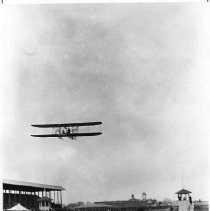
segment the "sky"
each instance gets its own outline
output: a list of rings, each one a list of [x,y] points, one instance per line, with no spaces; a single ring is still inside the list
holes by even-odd
[[[150,199],[175,198],[175,192],[183,188],[190,190],[194,199],[208,199],[208,179],[209,171],[207,115],[209,111],[207,95],[209,89],[206,51],[207,31],[205,23],[205,6],[200,3],[144,3],[122,4],[111,4],[9,5],[5,8],[4,30],[1,36],[4,40],[2,86],[1,96],[3,100],[2,115],[2,177],[8,179],[63,186],[65,190],[63,196],[64,203],[83,201],[126,200],[133,194],[139,199],[144,191]],[[82,122],[88,121],[103,121],[102,127],[92,127],[92,131],[101,131],[103,135],[94,137],[81,137],[76,140],[49,138],[34,138],[29,135],[41,132],[32,128],[31,124]]]

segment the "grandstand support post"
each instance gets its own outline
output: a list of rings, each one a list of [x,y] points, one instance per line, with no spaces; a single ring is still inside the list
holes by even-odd
[[[15,203],[17,201],[16,196],[16,191],[14,191],[14,197]]]
[[[21,205],[21,191],[19,191],[19,202]]]
[[[60,191],[61,203],[61,208],[62,206],[62,191]]]
[[[11,207],[11,199],[10,196],[11,198],[10,193],[10,189],[9,191],[9,207]]]
[[[30,208],[32,206],[31,203],[31,192],[29,192],[30,196]]]
[[[55,189],[54,191],[54,204],[55,202]]]
[[[59,204],[58,195],[58,189],[57,191],[57,195],[56,193],[57,197],[57,204]]]
[[[23,205],[24,206],[25,206],[26,196],[25,195],[25,191],[22,192],[23,196],[22,199],[23,197],[23,203],[22,201]]]

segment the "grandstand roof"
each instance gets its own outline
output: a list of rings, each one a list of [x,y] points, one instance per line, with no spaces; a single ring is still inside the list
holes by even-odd
[[[65,190],[62,186],[49,185],[36,183],[28,182],[18,181],[3,179],[3,189],[8,190],[26,191],[32,191],[30,192],[39,191],[52,191],[56,190],[60,191]]]
[[[181,190],[175,193],[176,194],[188,194],[192,192],[185,189],[181,189]]]

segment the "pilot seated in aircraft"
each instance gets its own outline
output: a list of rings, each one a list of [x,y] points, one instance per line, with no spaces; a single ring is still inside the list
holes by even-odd
[[[67,131],[67,135],[70,135],[70,129],[68,127]]]

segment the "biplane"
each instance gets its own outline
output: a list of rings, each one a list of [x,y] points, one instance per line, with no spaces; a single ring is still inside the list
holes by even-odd
[[[102,124],[102,122],[86,122],[82,123],[73,123],[55,124],[37,124],[31,125],[32,127],[43,128],[50,128],[54,129],[54,133],[52,134],[33,135],[30,136],[37,137],[56,137],[61,139],[65,137],[67,137],[74,140],[76,137],[87,136],[95,136],[100,135],[103,133],[101,132],[79,132],[79,127],[90,126],[94,126]]]

